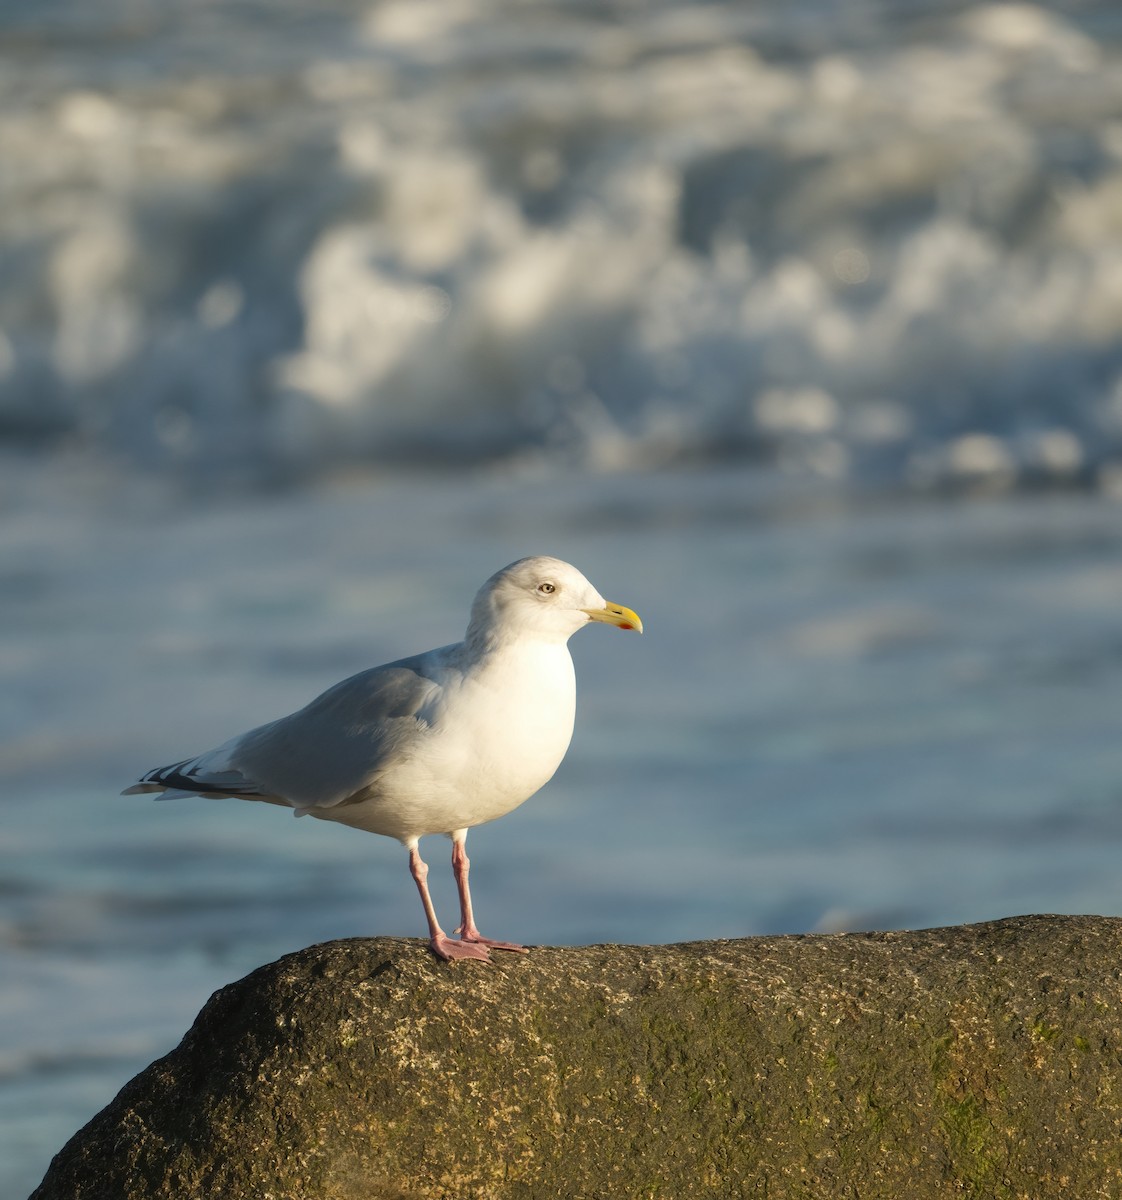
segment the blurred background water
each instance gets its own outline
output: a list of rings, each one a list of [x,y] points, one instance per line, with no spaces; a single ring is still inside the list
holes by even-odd
[[[522,810],[470,839],[481,924],[523,942],[646,941],[963,922],[1027,911],[1118,912],[1122,799],[1122,14],[1115,4],[737,3],[299,0],[40,0],[3,5],[0,33],[0,1195],[25,1194],[64,1140],[142,1066],[171,1047],[212,990],[263,961],[320,939],[424,929],[402,849],[391,842],[245,804],[118,797],[138,773],[283,713],[358,668],[458,638],[474,591],[493,570],[523,553],[559,553],[648,623],[643,640],[593,628],[573,640],[582,696],[573,750],[555,780]],[[428,845],[439,907],[454,911],[445,846]]]

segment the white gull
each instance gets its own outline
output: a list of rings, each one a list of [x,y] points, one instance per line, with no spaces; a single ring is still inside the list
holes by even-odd
[[[551,779],[570,745],[575,713],[575,675],[566,641],[591,620],[642,632],[642,622],[632,610],[606,601],[576,568],[553,557],[523,558],[493,575],[477,593],[464,641],[364,671],[335,685],[298,712],[249,731],[200,756],[151,771],[122,794],[161,793],[161,799],[183,796],[232,797],[289,806],[297,816],[310,815],[397,839],[410,851],[410,868],[424,906],[433,952],[442,959],[489,958],[489,947],[520,952],[524,947],[483,937],[475,924],[468,885],[467,830],[511,812]],[[419,838],[437,832],[449,836],[461,910],[458,940],[443,933],[427,887],[428,868],[419,855]]]

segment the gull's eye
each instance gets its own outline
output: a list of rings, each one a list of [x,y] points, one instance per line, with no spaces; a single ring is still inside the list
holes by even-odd
[[[556,590],[555,585],[551,582],[546,582],[540,583],[537,589],[539,593],[547,595],[553,594]]]

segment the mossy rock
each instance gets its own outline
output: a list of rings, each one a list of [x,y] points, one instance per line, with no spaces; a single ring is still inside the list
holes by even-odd
[[[350,1200],[411,1197],[504,1200],[746,1197],[871,1200],[1122,1196],[1122,920],[1090,917],[1025,917],[966,927],[916,932],[765,938],[674,945],[544,948],[486,963],[438,963],[421,942],[401,939],[350,940],[315,946],[272,963],[216,993],[177,1049],[142,1072],[59,1153],[32,1200]]]

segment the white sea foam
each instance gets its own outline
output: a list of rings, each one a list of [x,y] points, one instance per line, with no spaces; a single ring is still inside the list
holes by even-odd
[[[7,263],[0,318],[0,426],[19,437],[75,435],[90,449],[198,471],[308,471],[343,460],[547,455],[608,470],[688,454],[741,452],[844,479],[999,485],[1109,477],[1122,454],[1116,399],[1122,383],[1121,46],[1099,11],[1004,3],[965,11],[884,7],[879,23],[811,2],[748,11],[737,5],[526,9],[508,0],[482,6],[439,0],[319,14],[290,2],[277,19],[240,37],[253,6],[224,4],[200,27],[194,5],[161,6],[158,22],[122,25],[125,9],[105,0],[95,52],[51,56],[87,16],[24,12],[4,64],[0,233]]]

